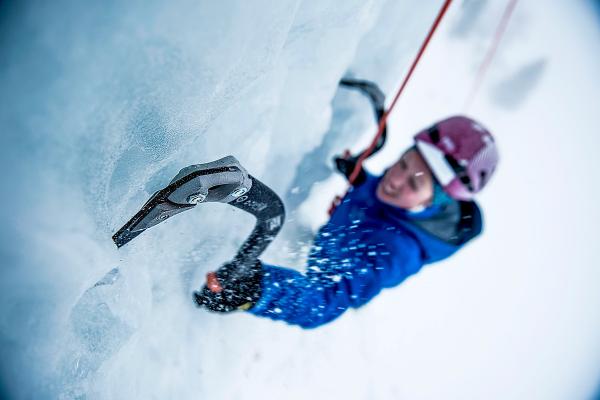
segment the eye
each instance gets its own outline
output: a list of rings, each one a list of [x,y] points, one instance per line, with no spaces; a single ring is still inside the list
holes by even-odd
[[[416,192],[418,190],[418,186],[415,178],[411,176],[409,179],[409,185],[412,191]]]
[[[402,170],[407,170],[408,166],[405,160],[403,159],[405,158],[401,158],[399,161],[399,165]]]

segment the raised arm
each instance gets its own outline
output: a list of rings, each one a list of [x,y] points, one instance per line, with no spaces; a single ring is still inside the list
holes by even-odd
[[[333,320],[349,308],[357,308],[365,304],[384,288],[395,286],[420,269],[422,265],[419,248],[416,242],[408,236],[385,232],[371,236],[362,248],[348,255],[343,267],[328,265],[321,262],[320,267],[310,266],[305,274],[290,269],[264,264],[262,269],[261,296],[253,307],[248,310],[252,314],[286,322],[306,328],[314,328]]]

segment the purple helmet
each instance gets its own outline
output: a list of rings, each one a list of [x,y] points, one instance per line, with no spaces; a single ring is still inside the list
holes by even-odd
[[[460,200],[470,200],[486,185],[493,173],[499,160],[498,150],[493,138],[489,131],[476,121],[463,116],[454,116],[441,121],[429,128],[415,135],[414,139],[419,152],[430,168],[438,182],[451,197]]]

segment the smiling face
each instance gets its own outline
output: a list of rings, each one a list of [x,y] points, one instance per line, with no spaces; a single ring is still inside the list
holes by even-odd
[[[428,206],[431,202],[433,195],[433,177],[429,168],[417,150],[413,148],[404,153],[400,160],[390,167],[380,181],[376,191],[377,198],[383,202],[398,207],[406,209],[414,209],[424,206]]]

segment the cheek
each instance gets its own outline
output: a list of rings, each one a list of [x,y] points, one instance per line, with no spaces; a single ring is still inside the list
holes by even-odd
[[[400,202],[404,204],[401,205],[406,208],[412,208],[416,206],[421,204],[426,203],[429,198],[427,191],[421,190],[415,192],[411,190],[406,190],[401,197]]]
[[[418,192],[418,196],[421,201],[425,201],[431,199],[433,195],[433,189],[431,188],[423,188]]]
[[[421,194],[420,192],[411,192],[407,193],[406,199],[413,205],[421,203],[424,199]]]
[[[415,195],[415,193],[407,191],[406,191],[402,193],[402,195],[395,199],[397,203],[400,207],[407,208],[411,208],[415,206],[419,201],[419,200]]]

